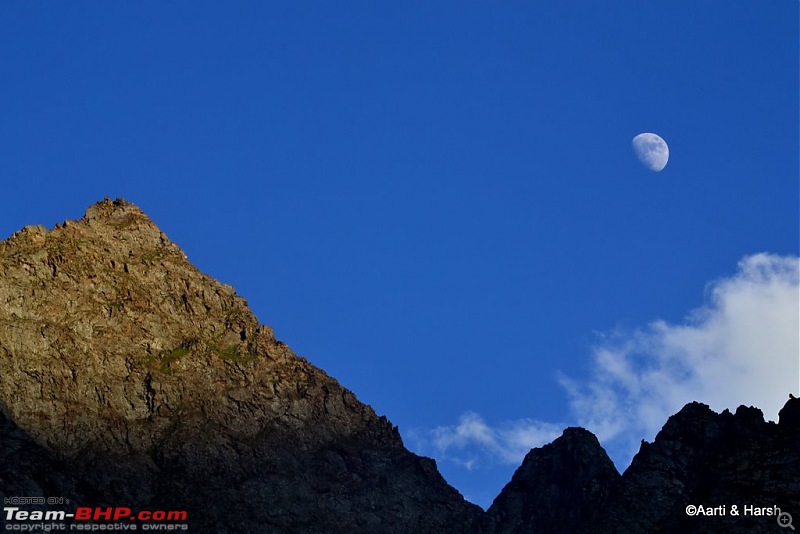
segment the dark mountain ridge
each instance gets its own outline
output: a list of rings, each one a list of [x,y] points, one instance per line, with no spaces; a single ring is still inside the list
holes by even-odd
[[[765,423],[759,411],[748,407],[718,415],[701,404],[689,404],[668,422],[653,444],[644,444],[628,470],[620,476],[593,435],[582,429],[568,429],[552,444],[532,450],[487,513],[468,502],[440,476],[434,461],[408,452],[396,428],[318,368],[296,355],[256,318],[235,290],[199,272],[140,209],[124,201],[104,200],[89,208],[82,220],[61,223],[52,229],[26,227],[0,243],[0,497],[65,496],[78,505],[187,510],[190,530],[201,532],[635,532],[686,530],[727,531],[745,524],[748,531],[775,530],[775,519],[688,517],[683,509],[687,504],[764,504],[800,513],[799,401],[789,400],[778,424]]]

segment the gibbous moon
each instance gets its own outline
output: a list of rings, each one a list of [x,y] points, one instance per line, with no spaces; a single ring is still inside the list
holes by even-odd
[[[632,143],[633,149],[640,162],[649,169],[656,172],[661,171],[667,164],[669,157],[669,149],[667,143],[658,135],[651,133],[641,133],[633,138]]]

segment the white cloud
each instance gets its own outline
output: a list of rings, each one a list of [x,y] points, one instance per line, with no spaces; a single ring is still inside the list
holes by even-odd
[[[488,425],[481,416],[473,412],[466,412],[460,416],[458,424],[451,426],[441,426],[429,431],[415,430],[411,436],[424,449],[432,448],[435,457],[441,460],[448,460],[471,470],[477,467],[487,467],[499,462],[505,464],[519,464],[527,452],[533,447],[540,446],[553,440],[561,434],[564,426],[527,419],[523,419],[503,423],[495,427]]]
[[[714,281],[707,287],[708,302],[701,308],[692,312],[681,325],[673,325],[657,320],[641,330],[607,336],[594,350],[594,372],[588,381],[581,382],[565,377],[559,379],[571,398],[571,407],[578,423],[596,433],[601,441],[618,447],[617,462],[625,465],[637,448],[640,439],[652,439],[667,419],[686,403],[695,400],[709,404],[716,411],[735,408],[742,404],[760,407],[768,419],[775,420],[790,391],[797,391],[800,353],[799,258],[762,254],[744,257],[735,276]]]

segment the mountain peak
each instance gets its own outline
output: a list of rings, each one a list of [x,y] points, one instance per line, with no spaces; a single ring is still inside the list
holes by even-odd
[[[620,476],[610,459],[594,435],[587,430],[577,427],[569,427],[552,443],[531,450],[525,457],[522,464],[494,502],[488,512],[498,532],[574,532],[589,530],[594,519],[600,514],[602,507]]]
[[[48,231],[40,227],[27,227],[10,238],[0,258],[0,323],[10,327],[0,331],[0,351],[20,374],[14,381],[10,372],[0,377],[0,390],[10,395],[30,395],[28,402],[9,404],[10,416],[39,440],[64,453],[90,446],[116,450],[138,451],[161,441],[177,413],[198,414],[241,436],[253,436],[270,419],[296,424],[290,415],[294,410],[321,412],[337,403],[322,408],[314,395],[305,396],[307,402],[288,402],[279,418],[263,405],[265,390],[274,393],[282,388],[323,390],[356,410],[350,413],[340,410],[335,421],[322,421],[308,434],[354,432],[364,427],[384,428],[378,417],[338,383],[278,342],[269,327],[260,324],[245,302],[232,288],[199,272],[181,251],[138,207],[123,200],[104,200],[92,205],[80,221],[67,221]],[[236,400],[250,399],[250,410]],[[43,373],[52,377],[41,385]],[[46,399],[47,409],[35,397]]]
[[[141,209],[137,206],[127,201],[123,198],[119,197],[113,200],[108,197],[106,197],[86,209],[84,219],[108,218],[117,213],[128,213],[135,212],[146,217]]]
[[[448,504],[440,513],[443,525],[459,514],[469,518],[478,508],[465,502],[427,462],[405,450],[396,429],[327,374],[296,355],[258,320],[234,289],[201,273],[139,208],[123,200],[103,200],[88,208],[82,220],[60,223],[50,230],[27,226],[0,246],[0,411],[37,446],[70,463],[81,476],[86,498],[113,503],[146,504],[165,491],[176,499],[199,504],[194,513],[220,528],[251,513],[243,509],[266,492],[301,503],[295,513],[331,515],[325,509],[336,504],[309,496],[313,485],[332,484],[351,504],[370,497],[358,481],[385,478],[395,500],[421,483],[429,497]],[[248,499],[230,491],[231,478],[254,480]],[[264,517],[275,512],[265,505],[257,524],[290,520]],[[407,465],[396,474],[388,457]],[[125,468],[108,471],[100,467],[122,462]],[[309,482],[287,484],[295,478]]]

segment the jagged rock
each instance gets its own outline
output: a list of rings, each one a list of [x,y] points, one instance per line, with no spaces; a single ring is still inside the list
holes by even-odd
[[[295,354],[258,321],[234,290],[200,273],[140,209],[122,200],[105,200],[89,208],[81,221],[69,221],[47,232],[43,227],[26,227],[0,245],[0,398],[5,424],[13,420],[15,434],[24,433],[16,472],[4,474],[0,493],[59,491],[89,500],[86,504],[188,509],[193,530],[209,532],[330,532],[421,531],[462,532],[474,526],[483,513],[444,482],[432,461],[412,454],[404,448],[397,429],[326,374]],[[45,489],[40,466],[64,466],[65,474]],[[10,426],[2,439],[13,439]]]
[[[581,428],[567,428],[562,435],[552,443],[532,450],[527,454],[521,465],[488,510],[495,533],[518,533],[535,532],[540,533],[589,532],[600,513],[610,491],[620,476],[614,465],[593,434]]]
[[[792,394],[789,400],[779,412],[779,424],[781,428],[785,428],[787,432],[795,432],[795,434],[800,433],[800,398],[795,398]]]
[[[704,404],[690,403],[668,421],[653,443],[645,443],[621,478],[592,434],[582,429],[569,429],[553,443],[531,451],[488,511],[494,531],[500,533],[567,532],[624,533],[657,532],[774,532],[778,529],[776,516],[745,515],[745,505],[767,508],[776,506],[797,516],[800,510],[800,400],[791,398],[781,411],[779,424],[765,422],[761,410],[740,406],[734,415],[727,411],[717,414]],[[724,507],[724,515],[690,516],[685,512],[688,505],[704,506],[713,513],[715,508]],[[739,515],[734,515],[735,504]]]
[[[728,410],[718,415],[702,403],[690,403],[669,419],[652,444],[645,444],[635,457],[615,488],[597,527],[601,532],[773,532],[777,529],[776,517],[744,516],[744,505],[763,507],[776,506],[796,514],[800,512],[800,448],[797,440],[800,427],[795,419],[798,409],[797,402],[790,400],[782,411],[781,425],[765,422],[759,409],[741,406],[733,415]],[[690,504],[712,508],[724,506],[725,516],[688,516],[685,510]],[[733,514],[733,505],[738,506],[739,516]]]

